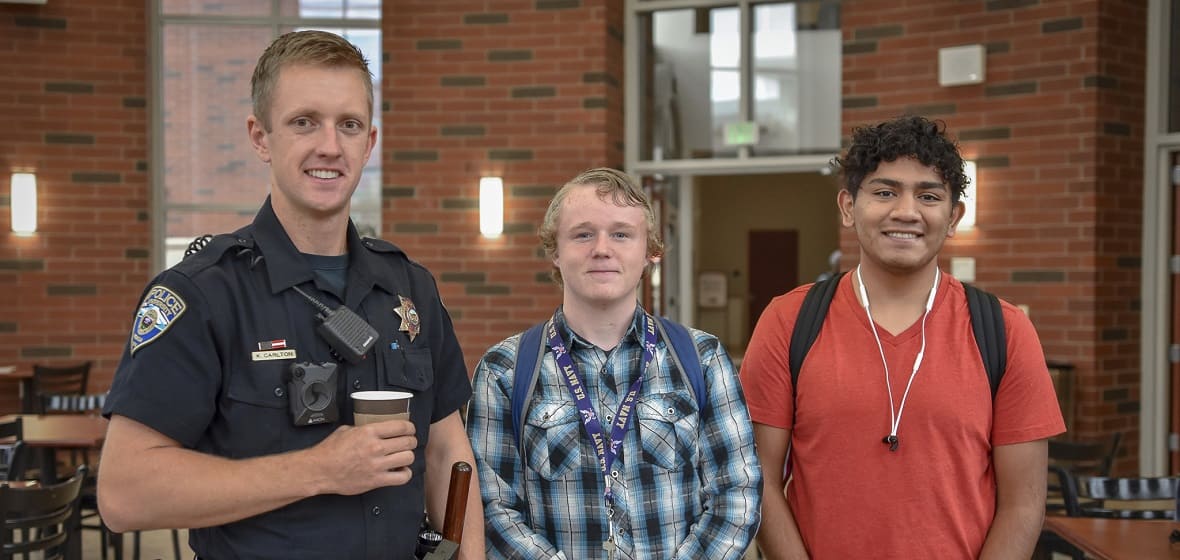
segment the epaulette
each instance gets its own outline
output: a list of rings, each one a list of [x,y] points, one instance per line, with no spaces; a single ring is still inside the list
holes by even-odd
[[[203,235],[195,239],[186,251],[184,259],[173,268],[177,271],[189,275],[209,267],[221,260],[224,255],[231,252],[237,254],[252,253],[254,248],[254,241],[238,234],[221,234],[216,236]]]
[[[374,252],[381,253],[401,253],[404,255],[406,253],[394,244],[385,240],[377,238],[363,237],[361,240],[361,244],[368,249]]]

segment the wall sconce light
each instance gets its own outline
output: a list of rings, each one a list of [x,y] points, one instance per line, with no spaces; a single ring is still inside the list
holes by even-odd
[[[25,236],[32,235],[37,229],[37,194],[36,177],[35,173],[14,172],[11,176],[11,190],[10,194],[11,222],[12,231],[18,235]]]
[[[962,200],[964,203],[964,213],[957,227],[958,230],[969,230],[974,228],[976,221],[976,211],[979,191],[977,181],[976,161],[964,161],[964,173],[969,181],[964,193]]]
[[[503,196],[503,182],[501,177],[481,177],[480,182],[479,200],[480,216],[480,233],[487,238],[495,238],[501,235],[503,231],[503,207],[504,203]]]

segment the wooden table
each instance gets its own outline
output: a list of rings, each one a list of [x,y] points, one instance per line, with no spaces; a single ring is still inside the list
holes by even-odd
[[[1174,547],[1169,543],[1169,536],[1173,529],[1180,529],[1180,524],[1170,520],[1138,520],[1048,516],[1044,520],[1044,528],[1055,533],[1097,560],[1157,560],[1180,559],[1180,546]]]
[[[23,440],[28,447],[37,450],[41,456],[39,460],[42,484],[49,484],[59,481],[56,471],[56,451],[60,449],[74,449],[87,450],[100,448],[105,438],[107,420],[99,415],[76,414],[25,415],[0,416],[0,422],[12,421],[18,418],[22,419],[23,429]],[[68,559],[81,559],[81,533],[70,538],[66,553]],[[79,512],[75,511],[75,523],[77,523]]]

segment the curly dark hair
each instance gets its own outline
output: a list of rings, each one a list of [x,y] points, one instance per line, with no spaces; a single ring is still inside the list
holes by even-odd
[[[962,197],[969,181],[963,171],[963,159],[955,142],[946,136],[946,125],[941,121],[932,121],[920,116],[904,116],[870,126],[854,128],[851,144],[843,158],[839,157],[833,159],[832,164],[842,175],[845,189],[855,198],[865,177],[877,169],[881,162],[891,162],[903,157],[912,157],[924,165],[935,168],[951,191],[952,202],[957,204]]]

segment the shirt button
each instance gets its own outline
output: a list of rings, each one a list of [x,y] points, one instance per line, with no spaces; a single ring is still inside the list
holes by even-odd
[[[613,421],[613,419],[612,415],[607,415],[605,418],[608,423]]]
[[[382,512],[381,508],[379,506],[375,506],[374,508],[373,506],[372,512],[374,516],[380,516]]]
[[[611,473],[612,478],[618,479],[619,474],[617,470],[612,470]]]
[[[359,379],[353,380],[352,387],[355,389],[359,390],[361,387],[361,383]]]
[[[281,387],[275,387],[273,392],[275,396],[280,398],[284,397],[285,393],[284,389]]]

